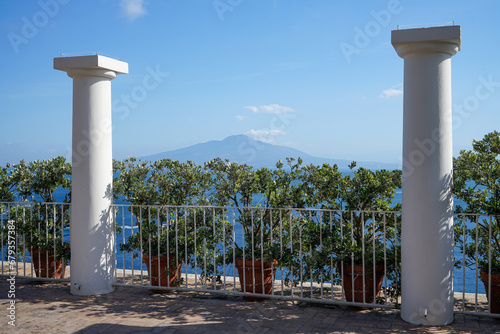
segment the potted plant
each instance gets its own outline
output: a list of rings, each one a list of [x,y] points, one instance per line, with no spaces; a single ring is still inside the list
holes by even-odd
[[[64,204],[70,202],[70,186],[71,164],[67,162],[63,156],[47,160],[39,160],[27,163],[23,160],[18,164],[6,167],[12,167],[9,177],[15,193],[22,202],[18,204],[13,204],[9,206],[8,220],[14,224],[18,238],[16,242],[18,256],[24,256],[29,253],[35,269],[35,276],[49,278],[64,278],[64,268],[70,258],[70,246],[64,234],[65,229],[69,228],[69,204]],[[59,189],[66,190],[64,200],[56,205],[55,192]]]
[[[337,211],[340,207],[336,200],[339,196],[339,185],[343,176],[336,165],[325,164],[318,166],[310,164],[302,167],[295,171],[298,179],[291,184],[295,189],[295,206],[300,207],[310,208],[314,210],[296,210],[296,217],[292,223],[292,230],[296,233],[290,236],[294,252],[290,253],[290,257],[286,259],[288,269],[290,269],[285,278],[285,285],[296,284],[299,280],[321,282],[328,281],[332,283],[338,283],[337,275],[334,269],[335,260],[334,249],[338,242],[337,234],[333,222],[337,219]]]
[[[133,213],[138,231],[130,235],[125,243],[120,245],[120,251],[132,252],[134,257],[141,256],[141,260],[146,264],[153,286],[177,286],[181,281],[180,275],[183,263],[186,259],[192,265],[197,254],[196,242],[195,237],[199,241],[208,231],[195,224],[196,212],[200,216],[200,208],[192,205],[203,205],[205,201],[204,197],[207,190],[207,177],[200,167],[191,162],[183,163],[166,159],[154,162],[143,162],[130,158],[120,162],[115,161],[114,167],[115,171],[114,188],[116,197],[125,202],[132,203],[127,209]],[[203,273],[209,276],[211,267]]]
[[[65,268],[69,261],[71,255],[69,242],[63,240],[64,228],[69,227],[69,210],[65,208],[63,216],[54,215],[53,212],[40,217],[36,214],[43,210],[45,205],[36,203],[27,210],[35,213],[37,218],[27,219],[22,224],[19,220],[20,216],[15,220],[18,226],[23,226],[17,229],[23,237],[23,241],[26,248],[30,253],[35,275],[42,278],[64,278],[65,272]]]
[[[249,208],[238,208],[239,216],[238,221],[241,225],[243,231],[241,243],[235,241],[235,249],[229,251],[226,255],[230,262],[232,258],[237,269],[241,287],[241,291],[248,293],[263,294],[272,294],[274,280],[281,257],[279,253],[279,242],[276,233],[274,239],[272,236],[272,231],[275,226],[271,221],[272,212],[268,210],[261,210]]]
[[[179,230],[183,232],[185,223],[183,219],[178,220],[170,219],[168,213],[160,207],[156,206],[150,206],[143,208],[131,206],[130,209],[137,220],[136,223],[139,228],[138,232],[129,236],[126,242],[120,245],[120,251],[132,252],[134,257],[141,257],[141,261],[146,265],[150,278],[150,284],[154,286],[176,287],[181,283],[181,276],[183,261],[186,255],[185,251],[186,239],[184,233],[177,233]],[[188,249],[192,249],[192,244],[188,244]]]
[[[401,170],[379,170],[373,171],[363,168],[357,168],[354,161],[349,167],[351,171],[345,175],[341,173],[336,165],[309,166],[304,174],[305,182],[311,186],[309,197],[313,200],[314,206],[329,210],[329,215],[324,215],[314,223],[309,222],[305,226],[305,234],[316,237],[310,244],[321,244],[311,255],[311,266],[316,267],[316,274],[342,284],[345,300],[362,303],[373,303],[379,294],[384,276],[387,274],[394,287],[398,286],[399,261],[397,257],[399,246],[397,237],[399,220],[394,212],[400,210],[401,204],[392,205],[391,201],[397,188],[401,187]]]
[[[347,212],[337,222],[343,225],[343,232],[339,237],[340,241],[335,250],[337,258],[337,270],[342,277],[344,292],[346,300],[367,303],[374,303],[379,295],[386,272],[391,275],[398,271],[399,263],[395,254],[400,253],[397,233],[400,229],[394,212],[400,210],[401,204],[392,205],[391,201],[394,197],[395,190],[402,186],[402,172],[398,170],[377,170],[373,171],[363,168],[355,169],[357,163],[353,162],[349,167],[352,174],[345,175],[340,184],[340,194],[339,203],[341,208]],[[390,276],[395,280],[399,278]],[[341,230],[338,226],[337,232]],[[392,223],[396,221],[396,226]]]
[[[467,224],[468,216],[459,215],[455,228],[455,239],[462,252],[465,246],[465,265],[475,269],[477,263],[490,305],[490,313],[500,313],[500,182],[500,133],[495,131],[485,135],[481,141],[474,140],[472,144],[472,150],[461,150],[459,157],[454,159],[454,182],[453,191],[456,198],[464,202],[465,206],[457,205],[456,212],[465,212],[478,215]],[[463,236],[463,228],[465,228],[465,240]],[[463,265],[458,261],[457,266]],[[483,218],[479,215],[489,216]]]
[[[296,198],[295,187],[292,183],[301,162],[293,166],[293,159],[287,159],[292,171],[286,172],[281,161],[277,163],[277,169],[272,171],[264,167],[256,170],[245,164],[233,163],[219,159],[214,159],[206,164],[205,168],[211,173],[213,192],[212,201],[215,205],[222,206],[231,205],[235,210],[235,220],[238,225],[236,229],[241,228],[241,235],[236,237],[236,241],[230,236],[228,244],[229,248],[226,254],[221,254],[225,263],[233,263],[238,272],[242,292],[260,294],[271,294],[273,290],[273,283],[277,268],[283,264],[283,260],[289,257],[289,233],[288,235],[290,221],[279,216],[279,211],[272,208],[282,208],[293,207],[292,201]]]

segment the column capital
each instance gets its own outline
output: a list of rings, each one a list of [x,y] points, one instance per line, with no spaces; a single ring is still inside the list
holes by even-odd
[[[391,34],[391,42],[397,53],[402,58],[409,54],[424,53],[446,53],[453,57],[461,48],[461,31],[460,26],[445,26],[443,27],[419,28],[415,29],[393,30]]]
[[[66,70],[68,76],[74,79],[74,78],[85,77],[99,77],[112,80],[112,79],[116,78],[117,73],[113,71],[107,70],[103,70],[90,68],[77,68],[73,69],[70,69]]]
[[[54,58],[54,69],[67,72],[70,77],[87,76],[94,76],[105,77],[111,79],[115,78],[117,74],[128,74],[128,63],[108,57],[100,55],[89,55],[87,56],[63,57]]]

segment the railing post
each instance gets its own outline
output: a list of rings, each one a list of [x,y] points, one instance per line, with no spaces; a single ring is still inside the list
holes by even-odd
[[[401,317],[406,321],[414,324],[435,325],[446,325],[454,321],[453,271],[454,267],[453,244],[453,198],[451,190],[453,165],[452,152],[451,57],[460,50],[460,26],[439,27],[399,30],[392,31],[392,44],[400,57],[404,59],[404,87],[402,221],[402,288]]]
[[[128,63],[99,55],[54,58],[54,69],[65,71],[73,80],[72,184],[72,201],[70,227],[71,259],[71,295],[94,295],[112,292],[115,279],[115,240],[111,207],[113,198],[112,185],[113,179],[111,117],[111,81],[118,74],[128,74]]]

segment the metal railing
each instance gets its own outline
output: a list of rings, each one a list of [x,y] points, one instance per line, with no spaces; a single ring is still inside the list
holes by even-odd
[[[52,203],[22,202],[20,203],[0,203],[0,219],[1,225],[0,234],[1,244],[0,253],[2,262],[1,275],[14,275],[18,277],[26,277],[47,280],[64,280],[66,264],[69,259],[69,227],[70,203]]]
[[[455,216],[455,260],[456,264],[455,275],[455,309],[457,313],[492,316],[500,318],[500,274],[500,240],[499,217],[491,215],[473,214],[460,213]]]
[[[114,205],[117,225],[117,266],[117,285],[128,285],[161,289],[187,290],[242,295],[252,298],[273,298],[339,304],[349,304],[370,307],[395,307],[399,302],[396,288],[399,283],[399,234],[400,212],[354,212],[313,209],[275,209],[255,207],[153,206]]]
[[[276,209],[256,207],[175,206],[151,206],[113,205],[117,243],[116,284],[147,288],[195,291],[239,295],[249,298],[267,298],[388,308],[397,307],[399,303],[400,265],[400,224],[401,216],[400,212],[342,211],[315,209]],[[63,264],[69,260],[69,220],[71,204],[66,203],[0,203],[0,252],[2,263],[1,275],[50,280],[68,281],[70,267]],[[498,271],[500,266],[500,229],[498,217],[485,214],[455,214],[455,269],[454,273],[455,309],[457,313],[499,317],[500,311],[493,301],[500,299]]]

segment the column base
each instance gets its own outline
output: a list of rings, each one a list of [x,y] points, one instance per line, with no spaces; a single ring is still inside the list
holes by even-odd
[[[71,282],[70,290],[70,294],[77,296],[91,296],[102,295],[110,293],[115,291],[115,287],[114,286],[110,284],[109,286],[103,287],[99,287],[85,286],[80,283],[76,282],[75,283]]]

